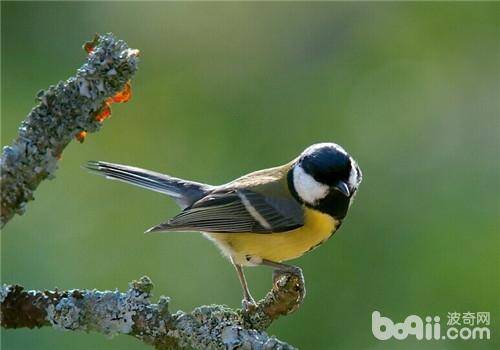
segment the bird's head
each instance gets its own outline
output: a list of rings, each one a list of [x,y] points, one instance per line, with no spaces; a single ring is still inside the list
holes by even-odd
[[[296,198],[307,206],[341,219],[346,215],[350,204],[362,180],[362,174],[360,169],[355,160],[340,146],[334,143],[318,143],[307,148],[297,159],[288,176],[290,189]]]

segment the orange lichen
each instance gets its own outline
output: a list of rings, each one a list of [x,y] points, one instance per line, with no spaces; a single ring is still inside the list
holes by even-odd
[[[129,101],[131,97],[131,89],[130,82],[127,82],[124,87],[123,90],[119,92],[112,97],[105,100],[101,109],[95,117],[95,120],[101,123],[106,119],[111,116],[111,107],[110,107],[112,103],[124,103]]]
[[[111,116],[111,111],[110,104],[107,99],[107,101],[105,101],[102,108],[98,114],[96,115],[95,120],[101,123],[106,119]]]
[[[92,53],[95,47],[98,43],[99,37],[98,33],[97,35],[96,33],[92,41],[85,42],[83,46],[83,48],[88,54]]]
[[[107,99],[103,104],[102,108],[96,116],[95,120],[101,123],[106,119],[111,116],[111,109],[110,107],[112,103],[124,103],[129,101],[132,95],[131,90],[130,82],[127,82],[124,87],[122,91],[119,92],[112,97]]]
[[[83,47],[85,51],[89,54],[93,51],[94,47],[90,42],[86,42]]]
[[[112,101],[116,103],[124,103],[129,101],[132,95],[131,93],[131,89],[130,82],[127,82],[125,85],[123,90],[119,92],[114,96],[112,97]]]
[[[76,140],[80,142],[81,143],[83,143],[87,134],[87,132],[85,131],[81,131],[75,135]]]

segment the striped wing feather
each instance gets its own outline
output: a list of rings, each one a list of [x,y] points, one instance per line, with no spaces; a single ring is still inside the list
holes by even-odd
[[[303,225],[303,214],[301,205],[292,199],[267,198],[263,195],[250,190],[238,189],[233,189],[220,193],[213,193],[201,199],[166,223],[160,225],[153,231],[166,231],[185,230],[194,231],[235,233],[242,232],[264,233],[281,232],[293,229]]]

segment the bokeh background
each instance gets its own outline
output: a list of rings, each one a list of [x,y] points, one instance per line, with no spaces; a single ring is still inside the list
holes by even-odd
[[[65,151],[55,180],[42,183],[26,214],[11,221],[1,235],[1,269],[3,283],[20,283],[29,288],[73,288],[126,289],[128,282],[147,273],[155,283],[155,297],[165,293],[173,298],[172,309],[190,310],[200,304],[221,303],[237,308],[242,292],[232,267],[207,240],[197,233],[142,234],[143,230],[177,213],[176,205],[164,196],[91,175],[79,168],[86,160],[105,160],[135,165],[217,185],[253,170],[285,163],[313,143],[326,140],[340,143],[358,160],[366,179],[342,229],[325,245],[294,262],[304,269],[309,294],[299,312],[274,322],[269,332],[303,349],[498,349],[499,295],[500,130],[499,117],[500,7],[498,3],[101,3],[1,3],[2,66],[2,146],[14,139],[18,125],[33,106],[36,92],[73,74],[86,58],[80,46],[96,32],[112,32],[142,52],[140,68],[133,82],[133,99],[127,104],[113,106],[113,116],[98,134],[89,135],[84,144],[72,143]],[[371,314],[375,309],[399,323],[408,315],[439,315],[445,320],[448,311],[491,311],[491,341],[376,341],[371,332]],[[41,330],[2,330],[2,349],[148,349],[143,343],[122,335],[110,340],[101,335]],[[264,267],[248,270],[251,289],[260,298],[271,287],[271,271]]]

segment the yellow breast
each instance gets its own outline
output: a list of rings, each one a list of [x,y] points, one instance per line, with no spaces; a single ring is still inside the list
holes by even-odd
[[[234,258],[236,263],[243,265],[253,265],[261,259],[265,259],[277,262],[285,261],[296,258],[311,250],[325,241],[335,232],[338,227],[340,222],[329,215],[320,212],[312,209],[305,208],[304,226],[290,231],[275,233],[264,234],[248,233],[206,233],[205,235],[216,243],[226,256]]]

